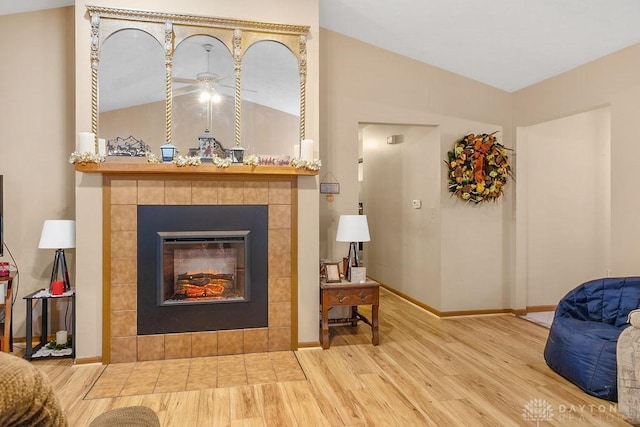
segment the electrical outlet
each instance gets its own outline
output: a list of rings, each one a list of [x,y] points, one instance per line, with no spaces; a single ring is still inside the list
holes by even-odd
[[[412,207],[415,209],[420,209],[422,207],[421,200],[412,200]]]

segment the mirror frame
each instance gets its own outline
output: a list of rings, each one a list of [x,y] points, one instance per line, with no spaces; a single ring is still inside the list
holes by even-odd
[[[195,35],[209,35],[217,38],[226,45],[233,54],[235,78],[235,146],[241,146],[241,71],[243,54],[254,43],[267,40],[279,42],[287,47],[297,59],[300,79],[300,140],[305,139],[305,122],[307,61],[306,42],[310,27],[304,26],[189,15],[90,6],[86,6],[89,15],[91,26],[91,116],[92,120],[91,129],[95,136],[97,146],[99,125],[98,98],[98,72],[100,57],[100,47],[109,36],[122,29],[138,29],[146,32],[155,38],[164,47],[166,76],[165,81],[165,91],[166,143],[172,143],[172,64],[175,46],[188,37]]]

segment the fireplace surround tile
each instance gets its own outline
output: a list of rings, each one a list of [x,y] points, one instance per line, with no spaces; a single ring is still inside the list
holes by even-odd
[[[269,327],[269,351],[284,351],[290,349],[291,329],[287,327],[278,328],[274,327]]]
[[[122,284],[137,283],[137,262],[136,258],[111,258],[111,284]]]
[[[136,310],[117,310],[112,312],[111,319],[111,329],[113,337],[121,337],[136,336],[137,333],[136,328]]]
[[[291,229],[284,229],[273,229],[269,230],[269,247],[268,249],[270,254],[290,254],[291,250]]]
[[[178,334],[165,334],[165,359],[175,359],[192,358],[192,333],[180,333]]]
[[[111,339],[110,354],[111,362],[116,363],[135,362],[137,354],[137,347],[136,336],[131,337],[112,337]]]
[[[269,187],[267,182],[244,182],[244,196],[243,204],[267,205],[269,202]]]
[[[137,360],[142,361],[161,360],[165,359],[164,351],[165,351],[165,335],[147,335],[145,336],[137,336],[137,341],[138,349]]]
[[[133,284],[115,284],[111,286],[111,307],[114,312],[120,310],[137,310],[137,285]]]
[[[137,200],[137,180],[119,180],[113,182],[111,189],[111,202],[113,205],[122,204],[136,204]]]
[[[244,204],[243,197],[243,182],[233,181],[221,181],[218,185],[218,204],[223,205],[240,205]]]
[[[137,256],[137,233],[134,231],[112,231],[111,236],[111,252],[119,257],[128,258],[132,258]]]
[[[244,330],[243,339],[243,347],[244,353],[259,353],[268,351],[268,328],[257,328],[255,329],[248,329]]]
[[[291,320],[290,316],[291,308],[291,303],[287,302],[275,302],[270,304],[268,309],[269,313],[269,323],[270,327],[291,327]]]
[[[224,330],[222,331],[218,331],[218,355],[228,355],[243,354],[243,345],[244,341],[243,336],[243,330]]]
[[[217,356],[218,352],[218,331],[206,331],[204,332],[192,332],[192,356],[194,357]]]
[[[161,180],[138,180],[138,205],[161,205],[165,204],[165,182]]]
[[[288,277],[273,277],[269,279],[268,287],[269,285],[269,302],[287,302],[291,301],[291,279]]]
[[[192,204],[197,205],[218,205],[218,182],[214,181],[192,181]]]
[[[191,182],[189,181],[165,181],[165,204],[170,205],[189,205],[192,203]]]
[[[118,325],[110,333],[110,363],[132,362],[155,363],[164,359],[215,356],[220,359],[238,357],[241,353],[287,351],[291,349],[291,256],[293,233],[292,215],[293,185],[291,181],[271,180],[246,180],[223,177],[212,179],[195,177],[191,180],[125,179],[111,178],[110,206],[105,208],[110,215],[110,229],[111,253],[109,265],[111,287],[110,302],[111,317],[115,316],[117,325],[130,315],[118,312],[128,311],[136,301],[129,292],[136,296],[137,284],[137,205],[162,205],[166,204],[209,205],[229,204],[236,205],[268,205],[269,219],[269,256],[268,301],[279,305],[269,309],[270,322],[268,328],[198,332],[162,335],[118,336],[113,334],[137,333]],[[236,377],[223,378],[219,383],[247,383],[247,375],[243,374]],[[132,324],[137,324],[135,315]],[[167,384],[170,389],[176,384]]]
[[[283,253],[277,254],[269,253],[268,256],[269,275],[273,277],[287,277],[290,275],[291,267],[291,257],[290,253]]]
[[[291,204],[291,182],[269,182],[269,204]]]
[[[269,204],[269,229],[284,229],[291,228],[291,205],[273,205]]]
[[[137,210],[136,205],[111,205],[111,231],[135,231],[137,227]]]

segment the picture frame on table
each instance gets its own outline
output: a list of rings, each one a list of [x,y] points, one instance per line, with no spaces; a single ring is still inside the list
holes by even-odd
[[[325,263],[325,272],[326,276],[325,281],[327,283],[336,283],[341,282],[339,263]]]

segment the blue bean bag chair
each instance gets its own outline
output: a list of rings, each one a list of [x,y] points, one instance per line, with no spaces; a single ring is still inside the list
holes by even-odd
[[[619,334],[628,326],[627,317],[630,311],[640,307],[640,277],[629,277],[625,278],[608,278],[589,281],[569,292],[558,304],[544,351],[544,355],[547,365],[553,370],[591,395],[611,401],[617,402],[617,376],[616,347]]]

